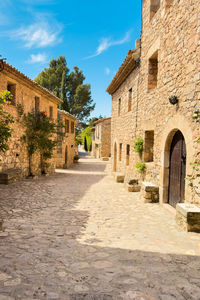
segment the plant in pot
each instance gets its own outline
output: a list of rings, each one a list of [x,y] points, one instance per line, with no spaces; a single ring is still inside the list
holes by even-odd
[[[79,159],[79,157],[80,156],[76,155],[74,157],[74,163],[78,163]]]

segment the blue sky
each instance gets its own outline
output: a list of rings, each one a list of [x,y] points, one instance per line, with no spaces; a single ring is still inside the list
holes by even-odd
[[[97,116],[101,114],[104,116],[109,116],[111,111],[111,98],[105,91],[126,55],[129,49],[134,49],[135,41],[140,35],[141,25],[141,0],[128,0],[124,1],[104,0],[99,1],[95,0],[78,0],[74,1],[62,0],[1,0],[0,7],[0,34],[1,38],[0,53],[7,58],[7,61],[31,78],[34,79],[37,75],[44,67],[48,67],[48,63],[52,57],[56,58],[60,55],[65,55],[67,60],[68,66],[71,70],[76,65],[83,70],[86,77],[86,82],[91,84],[92,97],[97,106],[91,116]]]

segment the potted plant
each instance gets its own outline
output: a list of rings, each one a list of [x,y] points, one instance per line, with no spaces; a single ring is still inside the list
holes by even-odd
[[[79,159],[79,157],[80,156],[76,155],[74,157],[74,163],[78,163]]]

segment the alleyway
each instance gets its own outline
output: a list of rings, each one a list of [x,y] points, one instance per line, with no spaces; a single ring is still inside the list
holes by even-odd
[[[1,214],[5,220],[4,225],[5,231],[0,233],[0,300],[67,299],[125,300],[133,299],[133,291],[138,291],[148,296],[140,299],[160,299],[165,300],[200,299],[200,235],[192,233],[188,234],[182,231],[176,226],[173,213],[157,204],[142,204],[138,198],[137,194],[129,193],[124,189],[123,184],[115,183],[110,173],[110,164],[83,156],[79,163],[67,170],[59,170],[56,174],[49,177],[43,177],[38,180],[27,180],[8,186],[0,186],[0,198]]]

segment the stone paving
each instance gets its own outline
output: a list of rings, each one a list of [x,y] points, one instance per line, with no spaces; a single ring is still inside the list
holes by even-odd
[[[4,219],[4,232],[0,232],[0,300],[31,300],[35,299],[92,300],[101,300],[158,299],[165,300],[200,299],[200,235],[193,233],[185,233],[176,226],[173,213],[165,208],[157,204],[141,204],[137,193],[128,193],[121,184],[115,182],[110,174],[110,164],[89,158],[84,156],[79,163],[67,170],[59,170],[56,174],[36,180],[27,180],[7,186],[0,185],[0,213]]]

